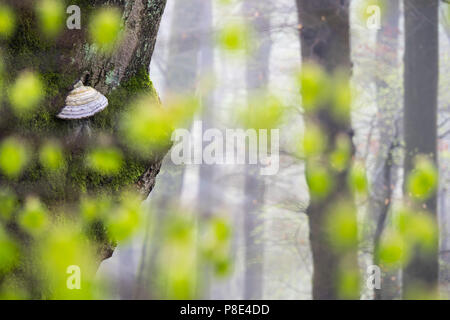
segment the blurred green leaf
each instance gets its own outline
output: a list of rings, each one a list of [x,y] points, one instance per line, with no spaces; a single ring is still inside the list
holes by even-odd
[[[340,133],[336,139],[335,148],[330,155],[330,162],[332,167],[336,170],[340,172],[347,168],[351,159],[352,145],[350,140],[348,136]]]
[[[15,22],[16,20],[14,11],[8,6],[4,5],[5,4],[0,4],[0,37],[2,37],[6,38],[10,36],[11,36],[14,31],[15,27]]]
[[[377,254],[379,260],[383,267],[390,268],[394,268],[400,266],[409,260],[410,254],[410,248],[400,233],[391,228],[385,231],[382,236],[378,250]]]
[[[42,100],[44,96],[43,85],[41,81],[36,74],[30,71],[22,71],[19,75],[11,88],[9,88],[9,99],[13,108],[14,113],[20,116],[29,115],[38,105]]]
[[[352,167],[350,172],[348,176],[348,183],[352,190],[357,193],[360,194],[365,194],[367,191],[368,185],[366,171],[363,164],[354,164]]]
[[[433,217],[428,212],[417,212],[406,208],[402,208],[396,212],[396,217],[395,221],[399,231],[410,246],[417,245],[421,248],[427,251],[430,251],[435,249],[438,243],[438,229],[437,224]]]
[[[249,44],[250,36],[249,31],[247,27],[244,23],[232,22],[233,23],[228,23],[220,29],[218,36],[218,43],[221,48],[228,51],[234,52],[242,50],[245,50],[249,48]]]
[[[341,202],[333,204],[327,211],[326,223],[327,233],[333,247],[337,250],[344,250],[357,247],[358,241],[356,210],[349,200],[349,202],[341,200]]]
[[[110,7],[100,9],[92,16],[91,21],[89,26],[89,30],[90,36],[92,40],[102,51],[109,52],[113,50],[117,44],[120,39],[121,32],[122,26],[122,17],[121,12],[116,8]]]
[[[4,174],[10,178],[17,178],[24,169],[28,161],[28,155],[27,148],[23,142],[16,138],[10,137],[1,142],[0,147],[0,169]]]
[[[120,204],[115,211],[109,214],[107,222],[107,230],[110,235],[112,240],[117,241],[123,241],[128,239],[135,234],[136,231],[138,231],[142,218],[141,200],[139,195],[128,192],[126,192],[122,195],[122,199]]]
[[[14,212],[17,209],[18,205],[18,201],[17,197],[14,192],[8,189],[2,189],[4,188],[0,189],[0,217],[7,220],[7,221],[11,219]]]
[[[111,148],[97,148],[90,152],[87,156],[87,163],[89,167],[102,174],[108,175],[112,175],[117,174],[120,170],[123,164],[123,158],[122,154],[119,149]]]
[[[307,123],[305,131],[303,138],[303,144],[302,142],[303,148],[302,147],[303,153],[307,158],[321,155],[325,150],[327,146],[327,138],[321,127],[313,123]]]
[[[64,166],[65,161],[63,151],[57,142],[48,141],[41,147],[39,156],[40,162],[45,169],[52,170],[57,170]]]
[[[61,31],[64,26],[65,10],[66,7],[64,1],[58,0],[41,0],[37,3],[36,10],[38,17],[39,24],[41,29],[46,35],[50,37],[54,37]]]
[[[409,174],[407,182],[407,189],[411,196],[419,200],[425,200],[429,198],[435,191],[437,187],[438,179],[438,175],[437,170],[434,164],[426,157],[422,156],[418,156],[415,161],[415,167],[413,171]]]
[[[311,196],[315,198],[322,198],[328,195],[332,189],[334,185],[334,179],[326,167],[315,163],[308,163],[306,173],[306,178]]]
[[[46,231],[49,224],[49,219],[47,210],[41,202],[36,198],[27,198],[24,210],[20,213],[19,217],[18,222],[21,228],[33,235],[39,235]]]
[[[50,228],[45,237],[39,243],[38,252],[39,261],[41,265],[42,279],[46,280],[45,285],[49,287],[49,295],[47,299],[96,299],[95,274],[98,266],[94,247],[90,245],[90,241],[83,235],[78,225],[66,222],[66,223],[55,225]],[[70,274],[68,267],[73,266],[80,268],[80,289],[72,290],[67,285]]]
[[[253,93],[250,98],[248,105],[237,110],[238,121],[247,129],[251,128],[256,130],[263,129],[269,130],[277,128],[281,124],[283,113],[283,107],[281,101],[273,95],[265,93]]]
[[[6,233],[6,232],[0,224],[0,276],[8,272],[18,264],[19,260],[20,254],[18,246],[14,243]]]

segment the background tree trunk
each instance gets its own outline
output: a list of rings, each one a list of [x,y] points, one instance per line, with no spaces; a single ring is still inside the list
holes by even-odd
[[[376,54],[377,63],[375,79],[377,94],[377,126],[379,134],[379,150],[376,158],[373,178],[369,203],[369,216],[375,223],[375,231],[373,239],[374,257],[374,264],[382,268],[382,280],[380,289],[375,289],[375,300],[392,300],[399,294],[399,279],[398,270],[388,270],[383,268],[377,258],[376,252],[384,229],[392,201],[392,196],[396,183],[396,171],[397,167],[393,155],[395,149],[399,144],[399,134],[397,126],[400,111],[398,106],[401,93],[395,82],[390,84],[384,81],[386,74],[393,73],[395,77],[400,75],[399,70],[398,55],[399,33],[400,1],[383,1],[384,11],[381,28],[377,33]]]
[[[405,66],[404,81],[405,88],[404,111],[404,127],[405,145],[404,178],[408,177],[414,167],[414,159],[416,155],[421,154],[428,156],[433,162],[437,163],[437,105],[439,62],[438,17],[439,0],[405,0],[405,53],[404,62]],[[427,254],[414,251],[411,259],[403,271],[403,293],[406,297],[415,286],[424,286],[426,291],[436,287],[438,283],[438,244],[436,248]],[[423,205],[436,220],[437,201],[435,193]]]
[[[297,0],[300,27],[301,52],[303,65],[312,62],[320,65],[331,76],[339,69],[345,71],[349,79],[351,74],[350,43],[349,12],[349,1],[319,0]],[[327,217],[332,209],[330,205],[340,200],[347,199],[351,202],[352,196],[346,181],[349,170],[345,169],[335,175],[335,187],[325,198],[319,199],[311,198],[307,213],[309,219],[310,237],[314,269],[313,276],[313,299],[340,299],[339,286],[340,281],[339,274],[342,269],[342,259],[331,245],[331,240],[325,226]],[[324,154],[329,154],[335,147],[334,142],[339,133],[353,138],[348,118],[343,122],[336,119],[329,111],[333,106],[321,107],[316,113],[317,120],[325,132],[330,143]],[[347,266],[358,266],[356,248],[345,257]],[[309,165],[306,164],[306,171],[308,175]],[[352,298],[359,298],[355,294]]]
[[[244,222],[245,260],[244,289],[244,299],[262,299],[263,295],[263,285],[264,283],[263,272],[264,252],[263,231],[264,222],[262,217],[263,211],[265,191],[265,182],[263,177],[259,175],[259,170],[258,166],[247,165],[245,169],[245,179]],[[245,20],[249,20],[252,31],[256,42],[254,51],[250,53],[247,59],[246,81],[247,85],[248,103],[248,108],[253,108],[250,96],[256,94],[265,94],[269,84],[269,64],[272,42],[270,36],[270,1],[262,0],[245,0],[243,4],[243,12]]]

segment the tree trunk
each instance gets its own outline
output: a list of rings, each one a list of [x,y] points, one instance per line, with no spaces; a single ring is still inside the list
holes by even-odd
[[[437,103],[439,64],[438,17],[439,0],[405,0],[405,53],[404,62],[405,66],[404,81],[405,88],[404,109],[404,126],[405,148],[404,177],[408,177],[414,167],[414,160],[416,155],[421,154],[428,156],[433,162],[437,163]],[[420,286],[427,290],[435,289],[438,283],[438,247],[436,243],[436,249],[426,254],[414,251],[411,259],[403,271],[403,293],[406,298],[415,287]],[[437,199],[435,194],[422,204],[432,216],[436,220]]]
[[[259,174],[259,168],[256,166],[247,165],[245,169],[245,182],[244,219],[245,255],[244,294],[244,299],[262,299],[263,295],[263,272],[264,252],[263,235],[260,231],[263,225],[262,214],[265,192],[265,181]],[[247,94],[250,96],[254,94],[264,94],[269,84],[269,64],[272,42],[270,36],[270,10],[271,2],[264,0],[245,0],[243,4],[243,12],[245,20],[249,20],[253,32],[256,43],[254,50],[247,58],[247,68],[246,72]],[[252,108],[251,100],[249,97],[248,102],[248,108]]]
[[[321,0],[297,0],[297,4],[300,24],[301,55],[303,64],[313,62],[319,65],[327,72],[330,77],[338,70],[344,71],[349,80],[351,74],[350,43],[349,12],[349,1]],[[339,275],[343,270],[342,263],[353,268],[354,273],[358,275],[357,248],[353,248],[345,255],[339,255],[332,246],[332,242],[326,229],[326,220],[333,211],[333,204],[346,198],[352,204],[351,192],[347,184],[348,168],[335,174],[334,178],[336,187],[323,198],[317,199],[312,196],[307,211],[309,220],[310,236],[314,270],[313,275],[313,299],[337,299],[342,298],[339,287],[342,282]],[[328,111],[333,109],[332,105],[318,107],[315,113],[316,120],[326,133],[329,143],[324,155],[328,157],[335,147],[335,138],[341,134],[352,138],[349,116],[345,121],[340,121]],[[350,297],[346,294],[345,298],[359,298],[358,293],[353,292]],[[310,169],[309,162],[306,166],[307,176]]]
[[[47,180],[45,173],[39,165],[32,165],[18,181],[7,180],[0,175],[0,184],[9,186],[22,199],[32,194],[44,201],[50,209],[63,205],[74,206],[83,194],[93,195],[106,192],[114,194],[132,185],[145,199],[154,187],[156,176],[160,169],[162,158],[167,151],[168,146],[154,152],[150,157],[138,157],[118,142],[117,121],[119,113],[124,112],[129,103],[138,95],[144,93],[152,95],[158,104],[159,100],[149,78],[149,68],[161,17],[165,7],[166,0],[128,0],[95,0],[91,1],[75,0],[71,2],[81,8],[81,30],[71,30],[64,28],[55,39],[46,38],[40,32],[38,20],[34,12],[35,1],[26,0],[22,1],[9,0],[5,2],[16,11],[17,19],[16,31],[13,36],[1,43],[6,64],[7,73],[7,82],[11,83],[21,71],[28,69],[39,73],[46,89],[46,99],[30,120],[24,122],[15,118],[9,110],[2,109],[0,119],[0,138],[12,135],[20,136],[38,146],[47,139],[59,140],[67,157],[67,172],[60,182],[61,187],[57,187]],[[69,128],[68,122],[57,119],[56,115],[64,105],[65,97],[73,88],[73,84],[81,78],[85,85],[94,87],[108,98],[109,104],[107,109],[91,120],[91,125],[95,133],[101,132],[124,154],[124,163],[119,174],[113,178],[95,175],[84,168],[81,161],[85,155],[67,145],[66,139]],[[123,37],[118,48],[110,54],[103,54],[89,41],[88,24],[92,12],[106,5],[116,6],[122,13]],[[115,245],[109,241],[101,227],[94,231],[93,237],[97,243],[98,263],[112,255]]]

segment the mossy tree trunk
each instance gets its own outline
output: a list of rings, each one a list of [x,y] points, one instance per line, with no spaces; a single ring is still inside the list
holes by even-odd
[[[64,150],[67,157],[67,172],[56,182],[48,180],[44,171],[38,164],[30,166],[18,180],[10,181],[0,174],[0,184],[12,188],[21,199],[33,194],[39,196],[50,208],[65,205],[75,204],[82,194],[116,193],[126,188],[134,186],[145,199],[153,188],[166,148],[153,153],[148,158],[134,154],[125,146],[119,142],[117,121],[121,112],[126,112],[126,107],[135,96],[145,93],[153,95],[156,102],[160,102],[150,80],[148,71],[162,14],[167,0],[75,0],[70,3],[81,7],[81,30],[69,30],[66,26],[55,39],[48,39],[40,33],[34,6],[36,1],[25,1],[7,0],[7,4],[16,11],[16,30],[13,36],[1,42],[3,56],[6,68],[6,83],[12,83],[20,72],[27,69],[40,74],[45,86],[46,100],[30,119],[23,121],[16,118],[9,108],[2,108],[0,119],[0,139],[11,135],[23,137],[32,142],[36,149],[46,139],[58,139]],[[80,78],[106,96],[110,102],[108,108],[91,119],[93,131],[109,138],[111,144],[121,149],[124,154],[124,164],[118,175],[111,177],[105,177],[88,171],[80,163],[79,150],[75,150],[67,143],[66,138],[70,125],[65,121],[57,119],[56,115],[64,105],[65,98],[76,81]],[[123,37],[117,49],[111,54],[103,54],[89,42],[88,25],[91,13],[104,6],[114,6],[122,11]],[[112,255],[115,246],[104,237],[96,235],[95,239],[100,240],[97,258],[101,261]]]

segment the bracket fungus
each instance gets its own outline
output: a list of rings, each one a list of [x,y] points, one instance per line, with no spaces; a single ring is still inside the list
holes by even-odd
[[[74,133],[72,138],[70,140],[75,141],[87,134],[88,137],[91,136],[91,130],[89,124],[89,118],[102,111],[108,106],[108,102],[107,98],[95,89],[89,86],[85,86],[81,80],[75,84],[74,88],[65,99],[65,106],[56,117],[65,120],[70,120],[73,124]]]

